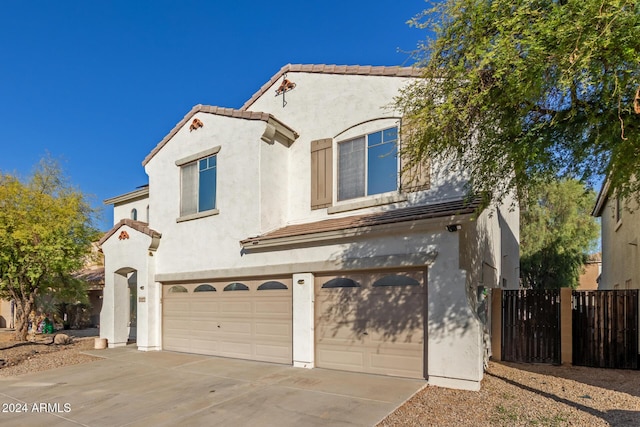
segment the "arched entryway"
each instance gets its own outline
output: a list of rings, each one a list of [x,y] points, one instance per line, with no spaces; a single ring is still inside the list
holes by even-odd
[[[126,337],[126,342],[135,342],[137,337],[137,326],[138,300],[137,296],[138,282],[138,271],[129,267],[125,267],[116,271],[114,275],[114,296],[116,303],[116,315],[114,320],[114,324],[117,335]]]

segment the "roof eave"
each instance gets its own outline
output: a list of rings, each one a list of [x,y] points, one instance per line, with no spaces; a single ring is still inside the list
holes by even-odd
[[[401,77],[412,78],[422,77],[423,72],[420,68],[416,67],[386,66],[363,66],[357,65],[349,66],[345,65],[325,64],[287,64],[280,69],[276,74],[246,101],[240,110],[246,111],[285,74],[291,72],[322,74],[366,75],[373,76]]]
[[[600,217],[605,206],[608,198],[609,189],[610,185],[610,181],[607,179],[603,185],[600,191],[596,200],[596,203],[592,212],[591,215],[595,217]]]
[[[120,203],[132,201],[138,199],[144,198],[149,196],[149,186],[144,186],[144,187],[125,194],[106,199],[102,202],[106,205],[114,205]]]
[[[149,162],[197,113],[207,113],[232,118],[237,118],[247,120],[261,120],[274,128],[278,136],[289,145],[298,137],[298,133],[269,113],[248,111],[239,110],[231,108],[225,108],[214,106],[198,104],[192,108],[156,146],[143,160],[142,165],[146,166]]]
[[[319,232],[313,232],[290,236],[277,237],[271,238],[267,237],[262,239],[258,237],[246,239],[240,242],[241,247],[246,251],[284,247],[329,241],[334,241],[366,235],[391,233],[395,231],[418,227],[425,228],[430,228],[445,227],[454,223],[471,221],[473,218],[473,214],[461,214],[443,217],[413,220],[404,221],[387,224],[380,224],[369,226],[358,226],[340,230],[335,230]]]

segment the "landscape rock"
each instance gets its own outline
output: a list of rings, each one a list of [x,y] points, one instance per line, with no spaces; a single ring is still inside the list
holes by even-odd
[[[73,338],[65,334],[56,334],[54,338],[54,342],[52,342],[56,345],[67,345],[73,343]]]

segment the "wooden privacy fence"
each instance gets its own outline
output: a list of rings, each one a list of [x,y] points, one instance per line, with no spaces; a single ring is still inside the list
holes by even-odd
[[[511,291],[503,291],[502,308],[502,354],[503,360],[517,362],[560,363],[560,290],[513,290]]]
[[[567,288],[556,290],[495,290],[492,296],[492,355],[499,360],[530,363],[572,363],[576,365],[620,369],[639,369],[639,290],[591,291],[573,291]]]
[[[609,291],[573,291],[573,364],[578,365],[605,368],[632,369],[638,369],[638,290],[613,290]]]

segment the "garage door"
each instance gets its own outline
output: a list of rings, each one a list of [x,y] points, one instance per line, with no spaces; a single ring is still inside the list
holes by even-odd
[[[320,275],[315,278],[316,296],[315,304],[316,342],[316,366],[325,368],[417,378],[425,378],[424,337],[424,324],[426,305],[426,271],[386,271],[339,275]]]
[[[292,300],[291,279],[275,278],[266,280],[241,280],[230,282],[214,282],[195,284],[183,284],[163,285],[163,348],[168,350],[288,364],[292,364]]]

